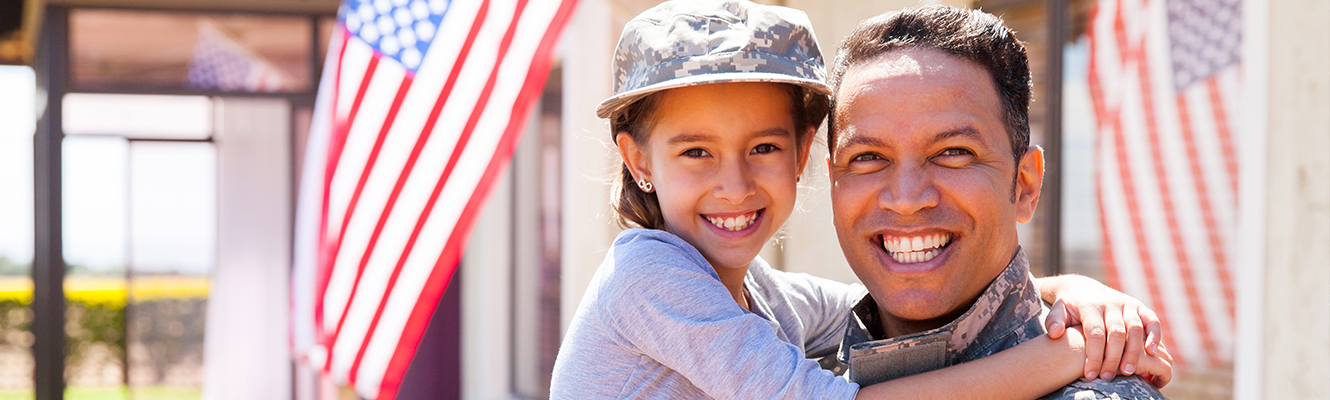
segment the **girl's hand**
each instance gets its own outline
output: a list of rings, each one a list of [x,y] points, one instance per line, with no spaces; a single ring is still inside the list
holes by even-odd
[[[1139,367],[1142,351],[1148,356],[1160,357],[1161,325],[1157,315],[1138,300],[1087,277],[1072,275],[1040,279],[1041,297],[1053,304],[1045,322],[1050,338],[1058,338],[1063,335],[1067,327],[1081,325],[1086,337],[1086,359],[1083,376],[1090,380],[1097,378],[1112,380],[1119,372],[1124,375],[1147,372]],[[1167,374],[1152,373],[1154,375],[1164,375],[1171,379],[1171,355]]]
[[[1162,388],[1170,382],[1172,377],[1172,365],[1173,359],[1171,355],[1162,344],[1158,344],[1157,355],[1146,354],[1141,356],[1139,364],[1136,372],[1151,383],[1158,388]]]
[[[1136,365],[1136,373],[1156,387],[1161,388],[1165,387],[1172,379],[1172,366],[1173,358],[1161,342],[1157,350],[1157,354],[1136,354],[1138,361]],[[1081,354],[1085,354],[1089,350],[1084,332],[1081,327],[1070,327],[1063,332],[1066,339],[1071,348]]]

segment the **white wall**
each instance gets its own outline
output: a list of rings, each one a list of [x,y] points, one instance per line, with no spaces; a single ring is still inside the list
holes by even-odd
[[[565,331],[596,269],[619,230],[612,222],[613,213],[608,204],[610,196],[610,179],[617,170],[617,152],[609,141],[608,124],[595,116],[595,107],[611,94],[610,61],[621,27],[615,25],[612,6],[604,0],[582,0],[565,33],[562,49],[563,69],[562,185],[562,244],[561,331]]]
[[[1323,21],[1330,12],[1330,4],[1320,0],[1248,0],[1244,10],[1246,47],[1244,57],[1248,60],[1250,115],[1248,135],[1244,140],[1243,210],[1246,257],[1241,258],[1239,326],[1240,337],[1236,363],[1236,397],[1244,399],[1330,399],[1330,313],[1325,312],[1330,302],[1330,41],[1330,26]]]
[[[204,399],[279,399],[292,397],[288,316],[292,213],[290,128],[290,107],[284,99],[219,99],[215,103],[217,125],[214,137],[217,154],[217,263],[212,277],[207,307],[204,358]]]

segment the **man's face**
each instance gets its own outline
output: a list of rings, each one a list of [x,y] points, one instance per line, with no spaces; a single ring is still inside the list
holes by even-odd
[[[1003,117],[1001,104],[990,75],[977,64],[930,49],[896,50],[857,65],[847,72],[839,89],[836,110],[837,131],[829,163],[834,221],[842,248],[853,269],[874,297],[891,336],[938,327],[961,315],[1006,266],[1018,246],[1015,222],[1029,221],[1037,201],[1042,171],[1042,153],[1036,146],[1026,151],[1018,175]]]

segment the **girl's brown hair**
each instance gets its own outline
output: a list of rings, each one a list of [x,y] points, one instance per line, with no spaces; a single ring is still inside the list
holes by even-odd
[[[621,168],[613,189],[614,194],[612,204],[617,214],[616,219],[621,226],[627,228],[639,227],[650,229],[663,229],[664,225],[663,215],[655,192],[647,193],[639,188],[626,164],[621,162]],[[797,129],[796,142],[801,150],[804,142],[811,139],[817,127],[821,125],[829,110],[830,98],[793,84],[780,84],[791,99],[791,112]],[[640,147],[644,147],[655,122],[655,110],[663,91],[652,94],[625,107],[611,117],[611,140],[616,142],[618,134],[629,134],[634,142]]]

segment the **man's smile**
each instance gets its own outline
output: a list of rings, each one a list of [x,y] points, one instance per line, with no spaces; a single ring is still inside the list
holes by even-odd
[[[920,263],[930,261],[940,254],[951,243],[952,233],[935,233],[926,235],[910,236],[903,236],[881,235],[881,242],[884,250],[896,261],[902,263]]]

